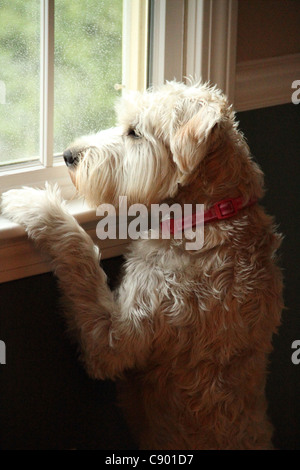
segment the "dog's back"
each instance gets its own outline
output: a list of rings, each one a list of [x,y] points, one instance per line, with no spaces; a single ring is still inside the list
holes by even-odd
[[[188,253],[173,245],[167,250],[151,240],[135,242],[132,251],[133,257],[129,253],[124,281],[136,286],[136,302],[141,304],[141,311],[148,308],[153,330],[153,339],[149,355],[138,370],[127,374],[127,385],[123,384],[122,401],[125,412],[142,447],[157,449],[271,449],[272,428],[267,418],[264,391],[267,366],[267,357],[272,348],[271,339],[279,324],[282,307],[282,285],[281,274],[274,261],[276,251],[281,241],[281,236],[275,233],[272,219],[264,214],[262,208],[256,206],[229,220],[208,226],[205,230],[205,245],[199,253]]]

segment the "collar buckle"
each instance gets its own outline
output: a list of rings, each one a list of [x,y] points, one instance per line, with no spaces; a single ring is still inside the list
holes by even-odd
[[[226,219],[235,215],[236,215],[239,209],[235,199],[226,199],[218,202],[213,205],[217,218],[221,220]]]

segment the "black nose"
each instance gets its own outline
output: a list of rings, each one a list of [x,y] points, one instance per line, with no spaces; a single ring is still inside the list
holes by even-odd
[[[76,160],[76,159],[73,155],[70,149],[66,149],[63,154],[64,160],[67,166],[73,166],[75,164]]]

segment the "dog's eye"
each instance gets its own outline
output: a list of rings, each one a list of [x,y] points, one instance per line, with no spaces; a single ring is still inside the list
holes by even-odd
[[[142,138],[141,137],[140,135],[136,133],[135,129],[131,128],[130,128],[127,133],[128,136],[138,139],[138,138]]]

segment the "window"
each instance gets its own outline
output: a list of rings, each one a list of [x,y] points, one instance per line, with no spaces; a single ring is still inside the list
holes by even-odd
[[[27,185],[42,186],[46,180],[58,182],[65,198],[73,196],[75,192],[62,158],[58,156],[74,137],[112,124],[114,119],[113,100],[123,91],[113,88],[116,82],[128,89],[144,89],[148,85],[162,84],[166,79],[184,80],[188,75],[212,81],[227,91],[234,75],[234,30],[236,23],[237,0],[107,0],[0,0],[0,193],[12,187]],[[23,231],[0,216],[0,282],[7,281],[48,271],[49,267],[33,249]],[[96,243],[95,222],[95,212],[72,201],[69,208]],[[120,241],[106,240],[101,245],[102,259],[120,254],[125,250]]]
[[[40,185],[46,180],[57,180],[63,188],[65,197],[71,184],[61,156],[64,149],[75,138],[86,133],[92,133],[114,124],[114,101],[122,92],[121,84],[135,88],[146,88],[148,0],[47,0],[1,0],[0,5],[0,191],[26,184]]]
[[[32,160],[39,155],[39,139],[40,99],[39,92],[40,70],[40,24],[39,17],[40,13],[39,3],[35,0],[29,0],[25,2],[21,0],[3,0],[0,4],[0,80],[2,84],[3,94],[0,106],[0,166],[8,163]]]
[[[76,137],[88,133],[92,133],[114,125],[114,101],[121,91],[116,91],[113,85],[122,83],[122,0],[84,0],[60,0],[55,3],[54,37],[54,154],[59,153]]]
[[[58,183],[65,198],[71,198],[70,210],[96,243],[95,213],[84,205],[82,201],[72,201],[75,191],[60,153],[76,137],[85,133],[90,133],[112,125],[114,121],[114,102],[116,97],[121,94],[123,86],[129,89],[144,89],[147,84],[149,0],[0,0],[0,194],[8,189],[24,185],[43,186],[46,180]],[[49,271],[49,267],[31,245],[22,229],[0,215],[0,283]],[[103,259],[123,253],[123,246],[105,243],[101,246]],[[114,88],[116,82],[122,86]]]
[[[45,142],[52,148],[54,155],[60,153],[75,136],[113,125],[113,102],[118,92],[114,88],[114,83],[122,81],[122,0],[85,0],[83,13],[83,2],[79,0],[60,0],[55,3],[36,0],[3,0],[0,5],[0,79],[6,90],[5,101],[0,108],[0,165],[43,159]],[[53,114],[54,126],[52,130],[52,115],[47,123],[49,129],[43,129],[39,122],[49,114],[49,108]],[[45,158],[46,167],[51,165],[50,155]],[[48,133],[48,139],[42,139],[43,133]],[[54,103],[52,92],[54,78]],[[54,23],[54,36],[51,28]],[[49,145],[49,140],[53,141],[53,145]]]

